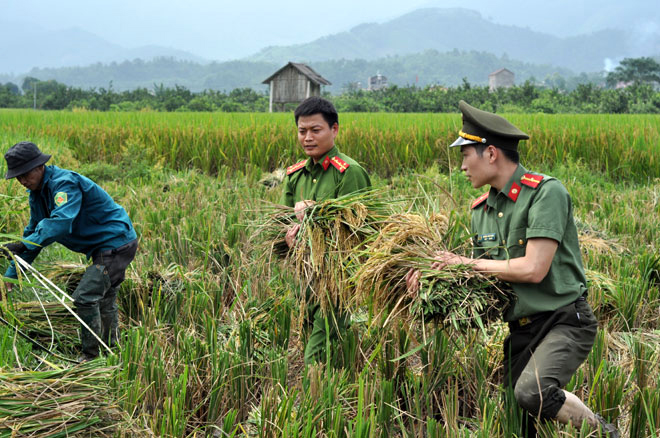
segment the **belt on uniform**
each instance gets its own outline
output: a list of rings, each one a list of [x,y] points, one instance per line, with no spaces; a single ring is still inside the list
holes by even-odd
[[[133,244],[136,239],[135,239],[117,248],[102,251],[98,251],[93,255],[97,257],[100,256],[107,256],[114,255]]]
[[[550,311],[546,312],[542,312],[532,315],[523,317],[517,320],[509,322],[509,327],[511,331],[517,330],[521,328],[542,320],[544,320],[554,313],[554,311]]]
[[[523,317],[517,320],[509,322],[509,326],[510,330],[516,330],[535,322],[546,319],[550,315],[555,311],[549,311],[547,312],[542,312],[532,315]],[[586,301],[587,291],[582,296],[578,297],[574,302],[582,301]]]

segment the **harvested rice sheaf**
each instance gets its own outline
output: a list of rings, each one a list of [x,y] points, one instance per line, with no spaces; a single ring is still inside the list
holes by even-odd
[[[292,267],[303,289],[308,288],[310,299],[321,306],[324,311],[330,306],[342,310],[347,308],[353,300],[352,293],[345,285],[363,261],[364,253],[360,251],[362,244],[370,237],[377,235],[380,230],[381,224],[391,213],[390,206],[379,191],[364,191],[354,193],[335,199],[317,203],[308,207],[297,236],[297,244],[289,250],[284,238],[289,228],[298,223],[293,208],[282,206],[271,206],[266,213],[266,221],[259,226],[259,233],[272,252],[284,258],[284,262]]]
[[[375,313],[386,312],[395,318],[432,320],[445,325],[450,325],[460,330],[481,325],[496,319],[509,304],[511,296],[506,285],[492,277],[475,272],[470,266],[452,265],[439,270],[430,269],[437,250],[448,250],[448,237],[453,227],[447,216],[439,214],[432,215],[428,218],[413,214],[401,214],[390,217],[383,226],[379,235],[366,245],[363,255],[365,262],[355,275],[354,294],[356,302],[368,302]],[[420,289],[415,293],[408,292],[404,278],[411,269],[420,270]],[[452,250],[465,252],[467,247]]]
[[[105,366],[100,360],[90,361],[72,368],[49,371],[29,371],[0,373],[0,437],[28,436],[33,437],[74,436],[81,434],[88,436],[109,437],[114,435],[122,424],[117,408],[110,400],[110,383],[115,368]]]
[[[432,214],[428,217],[407,213],[391,214],[391,204],[383,202],[384,197],[376,192],[364,192],[316,204],[308,209],[298,234],[298,244],[290,250],[284,240],[285,233],[296,221],[293,209],[274,205],[260,231],[274,253],[284,256],[303,286],[309,288],[311,299],[325,310],[331,304],[334,308],[354,310],[366,304],[375,312],[390,312],[393,317],[433,320],[459,328],[474,327],[497,318],[508,305],[510,295],[505,290],[504,284],[491,277],[474,272],[469,266],[451,266],[439,271],[431,269],[436,251],[447,248],[448,235],[457,232],[446,214]],[[421,271],[420,290],[414,296],[407,291],[404,277],[411,268]]]
[[[78,335],[77,331],[80,325],[73,315],[59,302],[47,302],[31,301],[29,302],[14,302],[12,306],[6,309],[6,318],[17,327],[35,340],[45,345],[49,344],[51,340],[57,345],[57,349],[64,352],[74,352],[78,344]]]
[[[87,267],[87,265],[75,263],[56,263],[45,267],[42,272],[52,281],[59,286],[65,291],[70,294],[74,292],[83,276]]]
[[[623,252],[625,248],[618,240],[607,235],[605,232],[598,229],[586,222],[576,217],[575,221],[578,232],[578,235],[580,247],[585,254],[595,254],[599,255],[606,254],[619,254]]]

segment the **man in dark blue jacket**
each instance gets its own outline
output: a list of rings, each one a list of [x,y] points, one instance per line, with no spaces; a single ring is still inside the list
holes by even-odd
[[[11,243],[5,246],[5,252],[10,252],[31,263],[43,248],[54,242],[58,242],[73,251],[83,253],[94,262],[88,267],[73,295],[74,303],[79,316],[103,341],[111,346],[116,343],[118,321],[116,299],[118,287],[125,277],[125,270],[134,257],[137,249],[137,235],[125,210],[120,206],[100,187],[88,178],[71,171],[44,164],[52,157],[42,153],[33,142],[20,142],[11,147],[5,155],[8,167],[5,179],[15,178],[29,191],[30,219],[23,233],[24,242]],[[96,337],[83,326],[81,332],[83,359],[88,360],[99,355],[99,345]],[[4,276],[10,278],[18,278],[13,260]],[[7,282],[8,290],[13,286]]]

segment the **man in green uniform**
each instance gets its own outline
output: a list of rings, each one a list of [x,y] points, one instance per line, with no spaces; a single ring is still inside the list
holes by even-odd
[[[298,141],[308,158],[287,168],[281,203],[290,207],[294,207],[299,221],[304,217],[305,209],[316,202],[336,198],[371,186],[370,178],[364,169],[354,160],[339,151],[334,143],[339,129],[337,112],[331,102],[319,97],[310,97],[301,103],[296,109],[294,113],[298,131]],[[329,320],[330,333],[326,334],[326,319],[319,306],[314,306],[309,309],[313,322],[312,331],[305,349],[305,364],[325,357],[325,345],[327,336],[336,340],[349,322],[347,315],[337,315]],[[296,236],[300,228],[300,223],[290,228],[286,236],[286,241],[290,248],[295,244]]]
[[[458,138],[450,147],[460,146],[463,159],[461,169],[475,188],[489,185],[489,190],[472,203],[472,227],[474,258],[463,257],[450,252],[440,251],[432,267],[439,269],[451,264],[472,265],[474,270],[491,274],[511,285],[517,301],[503,315],[511,331],[504,343],[505,384],[513,388],[516,402],[533,416],[542,419],[555,419],[562,423],[571,423],[578,427],[585,421],[592,427],[600,427],[612,437],[618,436],[616,428],[594,413],[575,395],[562,389],[590,352],[597,330],[597,322],[586,299],[586,282],[570,196],[562,184],[553,177],[529,172],[519,164],[518,141],[530,137],[500,116],[476,109],[461,100],[459,107],[463,115],[463,126]],[[419,273],[411,270],[406,279],[409,287],[417,290]],[[535,436],[533,420],[526,433]]]

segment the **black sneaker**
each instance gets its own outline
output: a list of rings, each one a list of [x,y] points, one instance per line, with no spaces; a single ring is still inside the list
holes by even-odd
[[[610,438],[620,438],[620,435],[615,425],[607,422],[601,415],[595,414],[596,419],[599,424],[599,430],[605,437]]]

